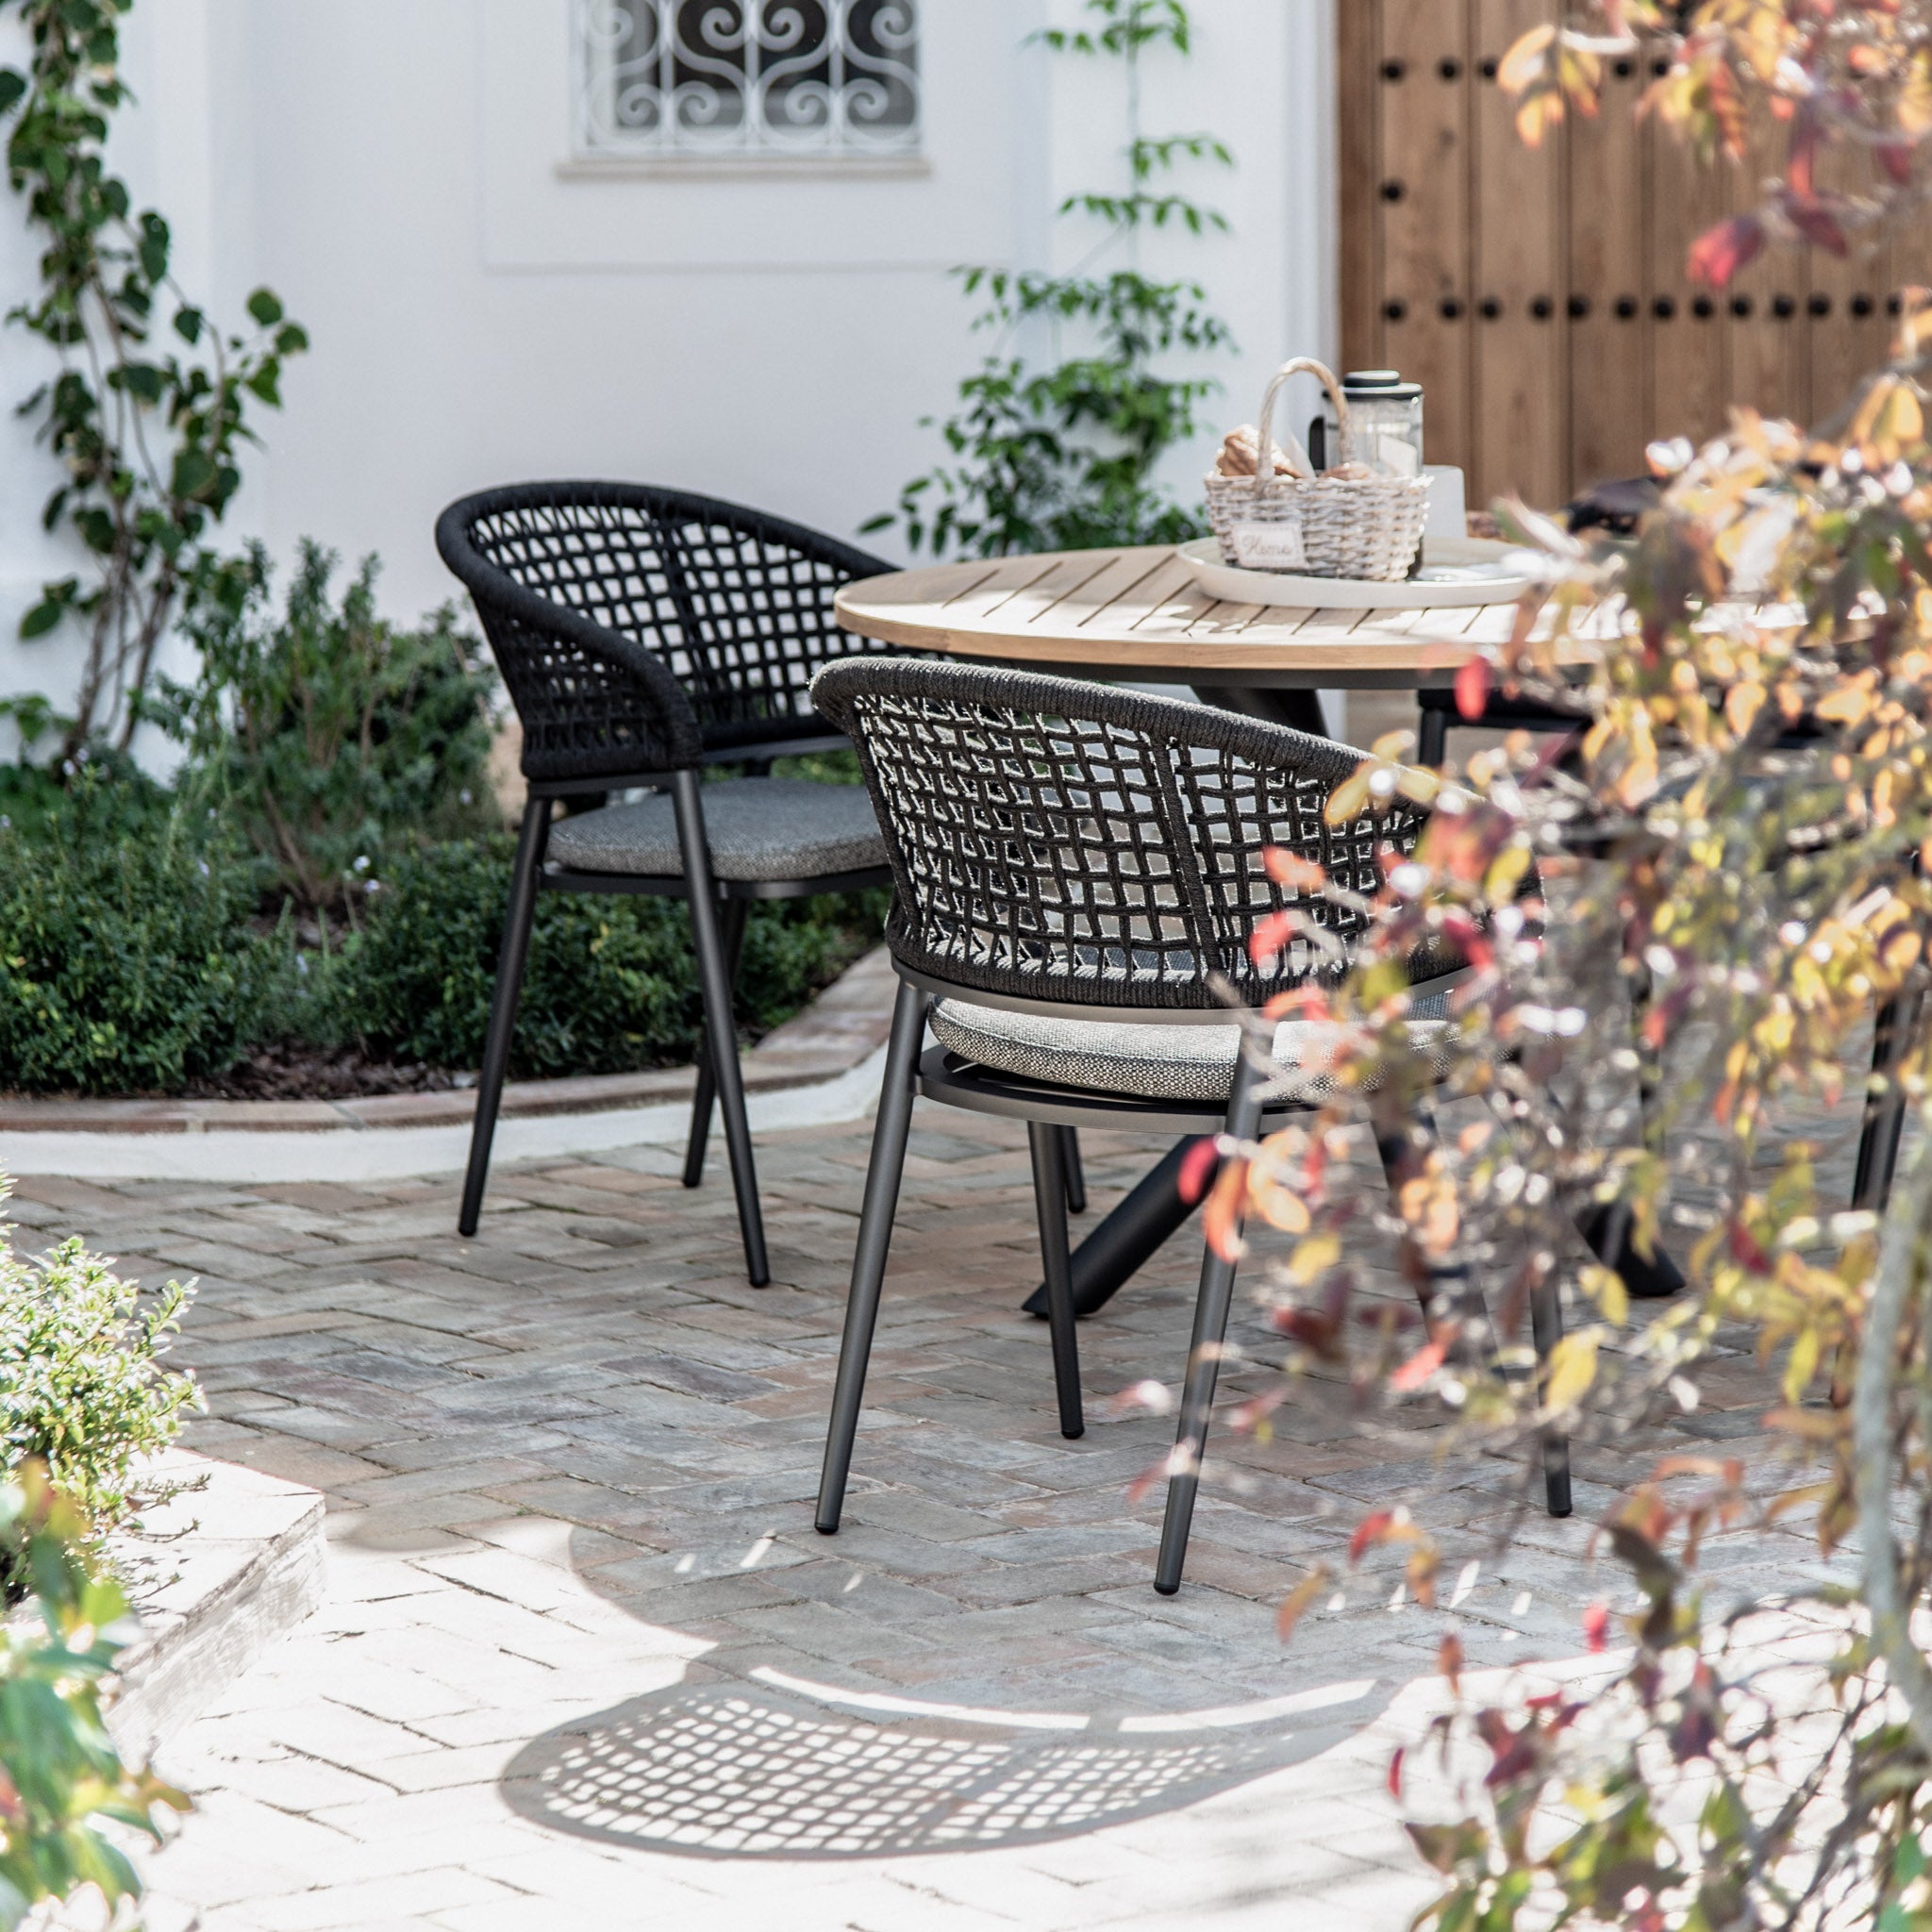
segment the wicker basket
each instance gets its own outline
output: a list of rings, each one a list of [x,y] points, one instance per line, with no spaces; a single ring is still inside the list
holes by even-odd
[[[1353,439],[1348,404],[1334,373],[1317,359],[1300,357],[1280,367],[1265,392],[1257,425],[1258,474],[1253,477],[1228,477],[1211,473],[1206,479],[1209,518],[1225,563],[1241,563],[1233,531],[1241,525],[1299,525],[1307,575],[1385,581],[1400,580],[1407,575],[1421,542],[1427,513],[1429,478],[1379,475],[1355,480],[1307,475],[1307,458],[1291,437],[1291,458],[1305,473],[1298,475],[1275,475],[1272,422],[1277,396],[1290,377],[1307,372],[1320,378],[1336,410],[1343,463],[1352,459]]]

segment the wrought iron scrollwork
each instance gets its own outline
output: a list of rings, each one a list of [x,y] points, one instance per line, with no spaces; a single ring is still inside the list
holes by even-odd
[[[918,152],[921,118],[917,0],[577,0],[576,27],[579,72],[578,142],[584,153],[675,157],[875,156]]]

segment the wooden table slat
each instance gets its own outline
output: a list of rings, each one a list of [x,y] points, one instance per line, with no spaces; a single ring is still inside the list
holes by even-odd
[[[1035,625],[1049,625],[1056,633],[1075,633],[1092,621],[1109,622],[1115,607],[1144,587],[1151,587],[1163,571],[1174,569],[1170,554],[1163,551],[1141,548],[1120,551],[1101,571],[1035,619]]]
[[[1115,636],[1129,634],[1141,620],[1168,602],[1177,591],[1192,585],[1193,574],[1172,558],[1137,580],[1106,605],[1079,617],[1074,634]]]
[[[996,618],[1000,608],[1020,591],[1045,577],[1060,566],[1064,559],[1051,555],[1003,558],[981,584],[949,600],[945,606],[945,621],[952,625]]]
[[[984,610],[986,618],[1015,629],[1030,626],[1056,611],[1067,597],[1075,594],[1107,571],[1120,554],[1113,552],[1074,554],[1061,558],[1050,570],[1014,587],[1004,601]]]

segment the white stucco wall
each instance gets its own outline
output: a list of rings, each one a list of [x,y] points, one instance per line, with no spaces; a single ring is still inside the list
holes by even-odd
[[[937,452],[919,418],[942,409],[982,348],[948,269],[974,259],[1069,267],[1091,248],[1091,233],[1051,213],[1068,190],[1118,181],[1124,122],[1118,67],[1057,58],[1022,42],[1044,18],[1074,19],[1079,0],[923,0],[926,173],[897,179],[588,177],[569,170],[569,0],[139,0],[127,28],[128,72],[140,95],[118,151],[137,192],[175,223],[183,279],[229,316],[264,281],[312,331],[314,351],[291,366],[231,525],[287,557],[301,534],[385,559],[385,603],[407,615],[450,593],[430,539],[439,508],[471,487],[539,475],[606,475],[667,482],[753,502],[848,537]],[[1198,53],[1187,65],[1157,55],[1145,72],[1143,117],[1149,131],[1213,129],[1236,149],[1237,170],[1187,177],[1234,225],[1228,238],[1149,241],[1142,265],[1198,276],[1233,325],[1242,352],[1218,371],[1229,391],[1213,417],[1250,418],[1265,371],[1284,355],[1333,344],[1330,0],[1196,0]],[[0,422],[0,691],[58,688],[73,643],[16,644],[14,625],[60,553],[36,527],[52,468],[17,423]],[[33,249],[0,203],[0,270],[11,292],[28,286]],[[0,331],[0,396],[25,393],[38,358],[16,331]]]

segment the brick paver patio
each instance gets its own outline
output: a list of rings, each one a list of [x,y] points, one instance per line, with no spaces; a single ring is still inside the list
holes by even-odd
[[[1200,1510],[1185,1591],[1163,1600],[1149,1586],[1161,1492],[1130,1506],[1125,1488],[1165,1452],[1169,1422],[1108,1405],[1115,1390],[1180,1372],[1199,1250],[1191,1229],[1082,1334],[1090,1433],[1069,1444],[1054,1429],[1045,1327],[1016,1311],[1037,1271],[1022,1128],[921,1107],[844,1533],[816,1537],[809,1512],[869,1135],[863,1125],[767,1138],[760,1149],[776,1280],[760,1293],[740,1278],[729,1187],[682,1191],[670,1150],[497,1174],[479,1240],[455,1237],[455,1181],[351,1188],[23,1183],[14,1210],[30,1226],[81,1233],[143,1279],[200,1275],[185,1349],[211,1401],[192,1446],[324,1489],[332,1513],[331,1600],[163,1757],[201,1807],[153,1868],[158,1928],[515,1928],[594,1924],[879,1932],[923,1927],[1268,1926],[1396,1928],[1430,1891],[1382,1783],[1390,1749],[1437,1707],[1439,1619],[1405,1600],[1396,1553],[1353,1574],[1284,1651],[1273,1628],[1277,1601],[1318,1557],[1336,1560],[1362,1507],[1432,1474],[1437,1414],[1424,1405],[1364,1430],[1345,1386],[1312,1377],[1278,1413],[1271,1443],[1234,1442]],[[1577,1663],[1580,1608],[1618,1584],[1586,1559],[1591,1521],[1631,1471],[1581,1458],[1575,1520],[1531,1518],[1506,1553],[1493,1537],[1527,1490],[1527,1471],[1492,1458],[1440,1470],[1429,1521],[1454,1530],[1449,1589],[1473,1666]],[[1720,1540],[1706,1560],[1722,1592],[1792,1584],[1816,1572],[1814,1546],[1798,1527]],[[1753,1435],[1766,1386],[1743,1357],[1718,1365],[1687,1442]],[[1131,1181],[1157,1143],[1091,1137],[1087,1156],[1096,1208]],[[1266,1387],[1282,1350],[1253,1307],[1239,1307],[1234,1390]]]

